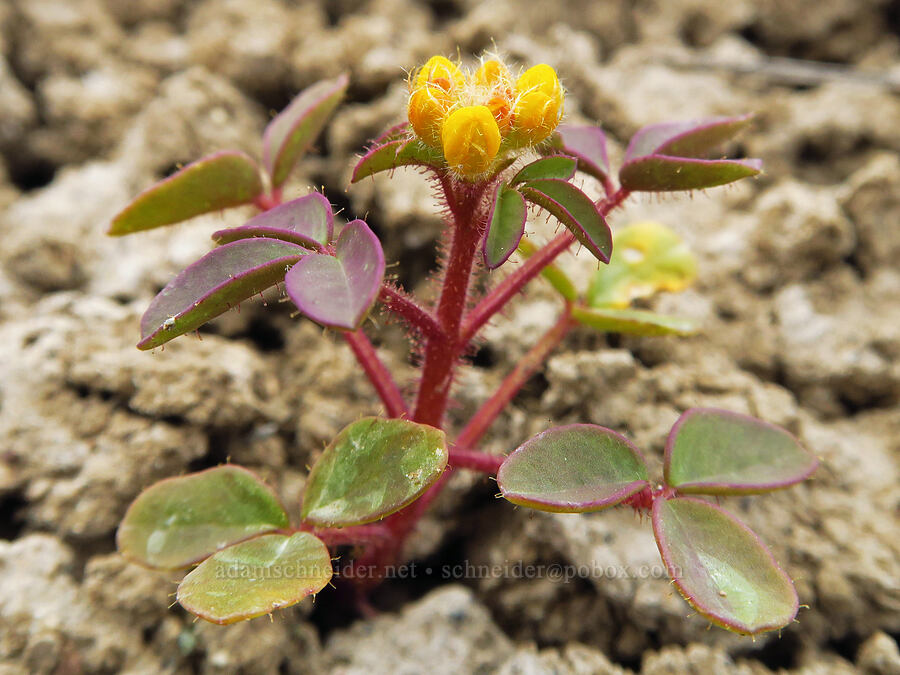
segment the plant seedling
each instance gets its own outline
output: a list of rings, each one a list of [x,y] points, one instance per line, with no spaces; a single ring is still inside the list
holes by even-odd
[[[152,349],[195,328],[278,283],[303,316],[343,336],[382,402],[385,414],[356,420],[339,433],[316,460],[307,480],[299,522],[293,525],[275,494],[249,471],[230,465],[164,481],[146,489],[128,509],[117,536],[120,552],[138,562],[161,570],[194,567],[179,584],[177,599],[189,611],[212,622],[228,623],[265,614],[320,592],[334,576],[329,549],[350,544],[355,563],[374,572],[354,581],[361,597],[402,555],[403,545],[453,470],[467,469],[496,475],[503,497],[517,504],[548,511],[583,512],[624,504],[649,513],[662,557],[678,589],[697,611],[720,626],[748,635],[783,627],[794,618],[799,604],[792,583],[754,533],[718,506],[689,495],[747,494],[787,487],[810,476],[818,463],[786,431],[744,416],[717,410],[689,409],[673,427],[666,449],[663,483],[651,483],[641,454],[623,436],[599,426],[573,425],[546,430],[504,458],[484,453],[477,446],[494,421],[570,331],[581,325],[600,331],[648,335],[687,335],[697,330],[691,321],[631,307],[633,300],[684,289],[696,277],[696,261],[676,234],[658,223],[636,223],[612,233],[606,218],[633,193],[703,189],[760,173],[758,160],[707,159],[709,154],[750,122],[749,116],[652,125],[637,131],[617,172],[610,167],[604,134],[598,127],[560,125],[565,93],[553,68],[542,63],[515,75],[500,59],[484,57],[470,72],[438,55],[410,75],[407,121],[388,130],[367,149],[354,168],[352,182],[407,166],[418,167],[434,181],[444,205],[447,249],[437,276],[440,289],[433,306],[418,301],[385,275],[385,258],[379,239],[362,219],[337,227],[329,200],[316,193],[283,202],[283,189],[293,167],[313,141],[348,88],[346,76],[311,86],[270,123],[263,136],[263,162],[226,150],[193,163],[140,195],[113,220],[110,234],[128,234],[240,204],[255,204],[262,212],[241,226],[213,233],[217,247],[178,275],[153,301],[142,318],[139,349]],[[534,279],[541,275],[561,294],[560,316],[467,422],[456,430],[445,419],[454,381],[482,328]],[[420,376],[414,400],[405,397],[362,328],[376,303],[405,326],[414,345]],[[579,290],[555,260],[577,243],[599,261],[589,288]],[[526,235],[529,208],[544,211],[561,224],[563,230],[541,244]],[[605,196],[595,201],[572,180],[598,180]],[[517,253],[522,261],[498,281],[491,274]],[[476,276],[489,288],[476,302],[472,292]]]

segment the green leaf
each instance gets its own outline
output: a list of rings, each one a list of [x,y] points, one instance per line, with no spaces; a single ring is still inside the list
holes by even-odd
[[[199,215],[249,203],[264,191],[257,164],[245,154],[237,151],[224,151],[206,157],[190,164],[140,194],[112,220],[108,235],[118,236],[180,222]]]
[[[622,187],[631,191],[678,191],[711,188],[726,184],[748,177],[759,175],[762,171],[762,164],[760,160],[754,159],[730,160],[703,160],[653,155],[632,160],[620,168],[619,177]]]
[[[653,529],[662,558],[676,586],[687,601],[695,610],[715,624],[738,633],[751,635],[782,628],[793,620],[798,610],[798,598],[791,580],[780,568],[771,553],[748,527],[720,508],[695,498],[656,499],[652,514]]]
[[[533,180],[546,179],[558,179],[567,181],[574,176],[576,167],[576,160],[570,157],[560,156],[549,156],[537,160],[525,166],[509,181],[512,186]]]
[[[289,523],[287,514],[273,491],[251,472],[233,465],[224,465],[193,474],[161,481],[142,492],[129,507],[117,533],[118,550],[127,557],[154,568],[175,569],[193,564],[226,546],[259,534],[287,527]]]
[[[626,308],[636,299],[651,296],[661,291],[678,292],[689,286],[696,277],[696,260],[684,242],[671,228],[655,222],[639,222],[627,226],[615,232],[613,238],[615,254],[608,265],[597,270],[592,279],[587,295],[587,302],[590,307],[607,307]]]
[[[743,494],[763,492],[787,487],[808,478],[818,466],[818,460],[800,445],[795,437],[783,429],[748,416],[722,410],[696,408],[685,411],[670,431],[665,452],[664,475],[667,484],[677,488],[680,493],[727,494]]]
[[[555,512],[589,512],[615,505],[649,485],[646,465],[638,450],[623,436],[603,427],[585,424],[577,424],[553,428],[535,436],[514,451],[501,465],[497,478],[503,497],[514,503],[540,510]]]
[[[361,419],[342,430],[325,450],[311,471],[306,488],[301,515],[304,521],[320,527],[342,527],[375,521],[401,509],[421,496],[440,476],[446,466],[448,457],[444,432],[438,429],[406,420],[370,417]]]
[[[494,201],[488,226],[488,230],[483,245],[483,257],[485,265],[488,269],[496,269],[505,262],[516,249],[524,233],[527,216],[526,204],[521,194],[515,190],[503,184],[499,184],[494,194]]]
[[[554,216],[596,257],[604,263],[608,263],[612,248],[612,237],[608,226],[592,200],[578,188],[566,181],[555,179],[529,181],[520,186],[519,190],[525,198],[543,208]]]
[[[394,169],[398,167],[418,165],[433,168],[441,167],[444,163],[442,156],[435,150],[417,139],[404,137],[371,147],[359,161],[355,167],[351,177],[352,184],[377,173]]]
[[[551,263],[542,270],[541,274],[563,297],[571,302],[575,302],[578,297],[578,292],[573,282],[564,271],[555,264]],[[525,236],[519,242],[518,250],[521,255],[527,258],[537,253],[538,247]]]
[[[302,92],[277,116],[268,124],[263,137],[263,162],[271,177],[273,187],[280,187],[287,179],[291,171],[322,130],[333,112],[342,99],[349,83],[349,78],[345,73],[332,80],[320,81]]]
[[[697,333],[697,326],[693,320],[681,317],[657,314],[653,312],[641,310],[605,308],[585,308],[575,306],[572,310],[572,318],[582,324],[602,332],[611,333],[628,334],[647,337],[672,335],[687,336]]]
[[[216,248],[183,271],[156,296],[141,319],[141,340],[136,347],[148,350],[195,329],[241,302],[272,286],[283,279],[288,269],[310,251],[298,245],[282,241],[263,238],[254,238],[235,241]]]
[[[279,534],[266,535],[226,548],[207,559],[183,579],[177,590],[177,600],[186,610],[208,621],[223,625],[254,618],[297,603],[306,597],[318,593],[327,585],[333,574],[330,555],[324,543],[310,533],[300,532],[288,536]]]

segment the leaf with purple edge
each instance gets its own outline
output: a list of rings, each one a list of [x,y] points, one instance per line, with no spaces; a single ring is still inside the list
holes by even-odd
[[[288,527],[288,515],[273,491],[254,473],[233,465],[224,465],[196,473],[160,481],[143,491],[128,508],[116,536],[118,549],[124,556],[151,567],[161,569],[176,569],[194,564],[222,548],[260,534]]]
[[[667,191],[701,189],[725,184],[761,173],[761,160],[705,159],[713,149],[732,137],[750,123],[752,115],[650,125],[641,129],[631,138],[619,175],[623,188],[634,191]]]
[[[285,277],[285,285],[287,294],[302,313],[311,319],[325,326],[347,330],[356,330],[365,318],[377,296],[383,280],[385,269],[384,254],[378,238],[362,220],[354,220],[345,226],[336,243],[334,256],[316,253],[309,254],[290,270]]]
[[[242,226],[217,231],[212,236],[216,243],[223,244],[242,239],[258,237],[272,238],[297,244],[304,247],[319,250],[330,242],[334,232],[334,220],[331,205],[323,195],[314,192],[306,196],[279,205],[254,217]]]
[[[258,238],[237,241],[218,247],[184,270],[155,297],[141,319],[141,340],[136,347],[142,350],[151,349],[179,336],[192,331],[208,321],[282,280],[290,266],[309,253],[307,249],[288,242]]]
[[[325,588],[333,576],[330,553],[324,543],[309,532],[298,532],[290,535],[268,534],[227,548],[213,555],[184,577],[177,590],[177,600],[188,612],[213,623],[225,625],[269,614],[274,610],[293,605]]]
[[[494,194],[494,199],[482,251],[484,263],[487,268],[493,270],[502,265],[516,249],[524,233],[527,216],[527,208],[523,197],[519,192],[501,183],[497,187]]]
[[[407,420],[369,417],[350,424],[328,445],[313,467],[306,485],[301,514],[303,521],[321,527],[342,527],[363,524],[380,519],[403,508],[417,499],[441,476],[447,464],[448,454],[444,431]]]
[[[541,433],[527,441],[508,456],[499,469],[497,480],[503,497],[516,504],[544,511],[573,513],[595,511],[615,505],[649,485],[647,467],[639,451],[624,437],[606,428],[587,424],[577,424],[553,428]]]
[[[332,113],[343,97],[350,80],[345,73],[336,78],[318,82],[303,91],[278,115],[266,127],[263,138],[263,163],[271,177],[273,187],[278,188],[285,182],[293,168],[322,130]]]
[[[577,170],[592,176],[602,183],[607,181],[610,173],[605,134],[599,127],[587,125],[560,125],[556,130],[551,147],[556,151],[561,151],[577,160]]]
[[[713,150],[732,138],[751,123],[753,114],[732,117],[722,117],[649,125],[642,128],[633,136],[625,153],[624,163],[644,156],[657,154],[674,157],[695,158],[704,158]]]
[[[141,193],[113,219],[108,234],[115,237],[180,222],[199,215],[249,203],[264,192],[258,165],[249,156],[237,151],[225,151],[210,155],[187,165],[172,175]]]
[[[762,170],[762,161],[757,159],[731,160],[705,160],[671,157],[660,155],[652,155],[633,160],[623,165],[619,173],[619,178],[623,188],[632,191],[679,191],[710,188],[730,183],[741,179],[758,175]]]
[[[650,311],[630,309],[573,307],[572,318],[581,324],[606,333],[628,334],[647,337],[672,335],[687,336],[695,334],[699,328],[693,320],[682,317],[659,314]]]
[[[417,139],[405,137],[370,147],[356,165],[351,176],[351,183],[355,183],[365,178],[380,172],[387,171],[403,166],[423,166],[435,169],[442,167],[444,163],[442,156],[435,150]]]
[[[549,212],[575,235],[579,242],[601,261],[608,264],[612,250],[612,237],[609,227],[592,200],[582,191],[570,183],[556,179],[546,179],[526,182],[518,188],[525,198]]]
[[[534,180],[549,179],[557,179],[567,181],[573,177],[575,173],[576,162],[574,158],[558,155],[554,155],[538,159],[522,167],[510,181],[511,186]]]
[[[671,429],[665,450],[664,473],[666,483],[683,493],[720,494],[752,494],[788,487],[808,478],[817,468],[818,460],[800,445],[799,441],[790,433],[778,427],[748,416],[728,411],[704,408],[694,408],[685,412]]]
[[[799,600],[791,580],[779,566],[770,551],[748,527],[721,508],[695,498],[656,499],[652,513],[652,523],[659,551],[670,575],[685,600],[700,614],[715,624],[737,633],[753,635],[782,628],[793,620],[798,610]]]

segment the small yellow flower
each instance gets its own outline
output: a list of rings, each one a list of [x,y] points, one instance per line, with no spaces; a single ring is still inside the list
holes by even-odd
[[[408,119],[413,130],[418,137],[432,147],[441,148],[441,130],[443,122],[454,102],[452,95],[436,85],[426,83],[411,94],[408,105]]]
[[[446,93],[451,94],[465,86],[465,78],[459,68],[447,58],[442,56],[432,56],[418,72],[415,78],[413,90],[416,90],[427,84],[431,84],[440,88]]]
[[[496,59],[491,59],[484,62],[474,74],[474,82],[479,86],[494,88],[500,86],[507,88],[512,86],[512,77],[506,65]]]
[[[538,143],[549,137],[559,123],[563,112],[564,91],[552,67],[545,64],[539,64],[529,69],[517,80],[516,88],[519,95],[514,108],[514,128],[523,143]]]
[[[473,178],[484,173],[489,169],[499,150],[501,139],[499,127],[491,111],[487,106],[478,105],[462,107],[452,112],[444,121],[442,135],[444,156],[449,166],[465,178]]]

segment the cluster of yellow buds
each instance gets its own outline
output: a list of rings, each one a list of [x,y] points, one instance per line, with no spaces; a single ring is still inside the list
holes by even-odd
[[[506,151],[531,146],[548,138],[559,123],[563,110],[564,91],[553,68],[545,64],[536,65],[515,78],[503,62],[493,58],[482,62],[479,68],[467,77],[456,64],[441,56],[434,56],[410,78],[408,117],[412,129],[419,139],[430,146],[441,150],[450,168],[465,179],[473,179],[485,174]]]

